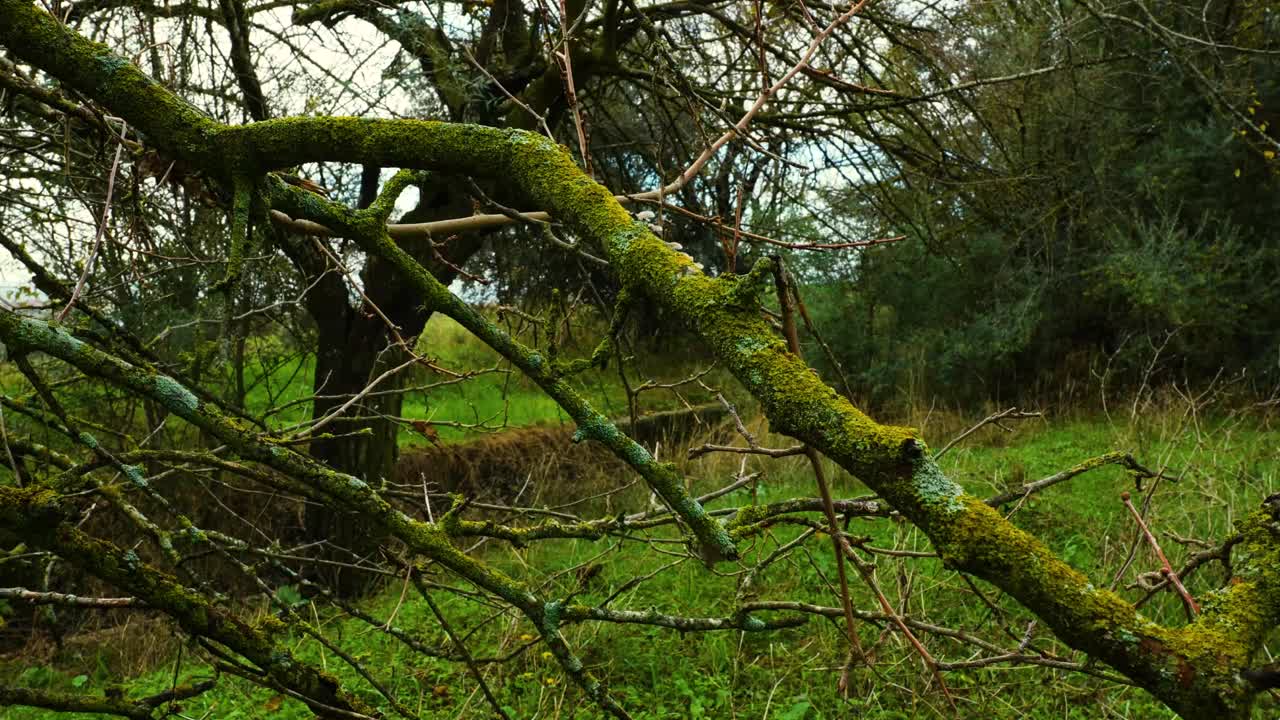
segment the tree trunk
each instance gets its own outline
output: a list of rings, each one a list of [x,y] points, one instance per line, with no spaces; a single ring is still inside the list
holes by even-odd
[[[385,334],[357,313],[345,313],[320,325],[313,390],[315,394],[313,419],[318,420],[329,416],[393,363],[401,362],[405,355],[402,350],[386,347]],[[310,448],[311,455],[334,468],[350,474],[376,487],[392,476],[397,456],[397,424],[381,416],[399,417],[403,397],[398,394],[367,396],[321,429],[318,433],[334,437],[313,439]],[[351,564],[377,549],[376,539],[351,515],[333,506],[307,505],[304,533],[308,540],[326,542],[321,555],[326,561]],[[363,593],[371,577],[363,572],[324,563],[315,574],[336,592],[346,597]],[[397,375],[378,384],[377,391],[393,390],[399,383]]]
[[[308,297],[308,309],[318,328],[314,382],[313,421],[327,417],[384,372],[408,360],[407,351],[396,346],[383,317],[362,302],[353,303],[347,287],[330,283],[317,285]],[[318,434],[333,436],[314,439],[309,450],[314,457],[375,487],[392,477],[398,456],[398,431],[404,395],[392,391],[402,386],[403,372],[379,382],[375,390],[325,425]],[[377,550],[379,538],[350,514],[333,507],[308,504],[304,519],[304,538],[327,543],[318,555],[327,562],[317,566],[315,574],[338,594],[348,597],[364,593],[374,576],[332,563],[351,564]],[[418,337],[430,316],[430,310],[422,307],[420,294],[385,261],[369,258],[361,278],[365,294],[398,329],[400,336],[408,340]],[[450,262],[440,263],[427,240],[411,241],[406,247],[441,283],[451,284],[460,266],[483,245],[479,236],[457,237],[439,248]],[[423,188],[421,203],[403,219],[404,223],[464,216],[471,211],[469,196],[456,190],[461,185],[442,178],[434,189]]]

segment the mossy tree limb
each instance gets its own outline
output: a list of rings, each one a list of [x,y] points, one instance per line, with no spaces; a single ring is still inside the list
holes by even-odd
[[[173,578],[145,563],[135,554],[89,536],[74,526],[74,518],[62,504],[58,493],[39,487],[19,488],[0,486],[0,524],[17,532],[30,544],[53,553],[116,587],[128,592],[151,608],[165,612],[189,635],[213,640],[249,660],[274,681],[317,703],[311,706],[324,718],[323,708],[332,707],[359,712],[363,706],[344,692],[333,678],[296,659],[284,645],[280,645],[264,629],[250,625],[203,595],[180,584]]]
[[[412,174],[402,171],[390,181],[379,201],[365,211],[354,211],[281,182],[270,183],[270,198],[274,206],[313,221],[326,223],[331,229],[358,241],[364,250],[393,262],[419,289],[427,306],[453,319],[512,363],[531,379],[574,420],[578,428],[573,439],[597,441],[634,469],[688,525],[699,543],[701,552],[708,558],[727,559],[737,558],[737,548],[725,530],[688,492],[682,478],[673,465],[659,462],[642,446],[621,430],[577,392],[553,363],[534,350],[525,346],[456,296],[390,238],[385,229],[386,215],[398,192],[408,184]]]
[[[289,484],[315,500],[341,507],[357,515],[373,532],[397,539],[417,555],[430,559],[515,607],[538,628],[563,668],[601,708],[618,718],[629,718],[627,713],[583,667],[560,633],[555,601],[540,599],[524,584],[454,548],[441,525],[419,522],[397,509],[361,479],[334,470],[289,448],[262,440],[169,377],[132,365],[85,343],[58,327],[0,308],[0,341],[16,353],[43,352],[70,364],[88,376],[98,378],[163,405],[169,411],[217,438],[243,458],[272,468],[289,478]],[[50,550],[76,565],[101,561],[79,544]],[[19,514],[0,515],[0,525],[20,528]],[[40,493],[41,502],[53,506],[57,494],[46,490]],[[149,596],[132,586],[119,585],[146,600]],[[116,584],[116,577],[99,576]],[[84,543],[99,542],[85,536]]]
[[[691,326],[760,401],[775,428],[815,446],[871,487],[930,536],[943,559],[952,567],[993,582],[1043,619],[1065,642],[1111,664],[1187,717],[1244,717],[1255,691],[1238,677],[1260,645],[1260,630],[1273,627],[1280,616],[1273,602],[1259,602],[1261,594],[1276,597],[1276,585],[1261,572],[1250,593],[1234,593],[1187,628],[1172,630],[1147,621],[1119,596],[1096,587],[1037,540],[964,491],[940,470],[913,429],[879,425],[826,385],[791,352],[754,311],[743,307],[735,279],[709,279],[632,219],[603,188],[583,176],[561,149],[539,138],[477,128],[423,124],[415,128],[365,121],[329,119],[310,125],[329,145],[351,141],[388,164],[491,172],[516,178],[535,199],[602,248],[627,287],[647,295]],[[311,161],[312,131],[282,125],[239,129],[253,155]],[[1245,624],[1259,631],[1226,633],[1223,627]],[[1255,522],[1261,547],[1275,549]],[[381,133],[400,138],[386,146]],[[418,145],[405,144],[418,133]]]
[[[179,685],[163,693],[143,698],[131,699],[113,693],[102,696],[92,696],[28,688],[0,687],[0,707],[11,705],[22,705],[62,712],[93,713],[129,718],[133,720],[153,720],[159,707],[164,704],[194,697],[214,687],[214,681],[204,681],[190,685]]]

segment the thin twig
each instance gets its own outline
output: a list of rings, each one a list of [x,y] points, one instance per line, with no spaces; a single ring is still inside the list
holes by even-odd
[[[1163,566],[1162,572],[1174,586],[1193,615],[1200,613],[1200,607],[1182,583],[1161,548],[1156,538],[1140,514],[1131,502],[1130,493],[1126,491],[1121,494],[1122,501],[1133,517]]]
[[[95,597],[88,597],[52,592],[41,592],[19,587],[0,588],[0,599],[18,600],[27,603],[39,605],[60,605],[84,608],[108,608],[135,607],[140,604],[134,597],[117,597],[113,598]]]
[[[107,187],[102,216],[96,232],[92,248],[66,306],[56,316],[57,322],[63,322],[82,293],[88,277],[92,270],[104,235],[111,216],[111,211],[115,180],[117,175],[121,159],[128,124],[121,120],[120,138],[122,142],[117,144],[111,169],[109,173]]]
[[[830,490],[818,451],[806,445],[803,450],[811,465],[819,491],[830,537],[833,544],[838,576],[840,595],[851,655],[850,660],[854,662],[865,663],[867,659],[857,632],[845,565],[844,545],[841,528],[837,518]],[[775,282],[781,309],[784,333],[790,349],[798,355],[801,351],[785,269],[781,257],[774,256]],[[848,671],[852,662],[846,664],[837,685],[842,695],[847,695],[849,684]]]
[[[480,669],[476,664],[472,655],[462,640],[457,634],[432,597],[425,586],[419,583],[415,583],[428,606],[453,645],[463,659],[464,663],[475,678],[481,691],[493,709],[495,713],[506,720],[511,720],[510,716],[492,692]],[[409,572],[413,573],[413,568],[409,568]]]
[[[989,424],[998,424],[1000,420],[1020,420],[1044,417],[1041,412],[1027,412],[1021,411],[1015,406],[993,413],[954,438],[941,449],[934,454],[935,461],[944,455],[954,446],[981,428]]]

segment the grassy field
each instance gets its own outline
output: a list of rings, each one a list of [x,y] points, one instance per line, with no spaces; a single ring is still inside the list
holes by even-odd
[[[955,709],[900,635],[869,623],[861,627],[861,642],[874,650],[874,667],[855,670],[847,699],[835,690],[846,652],[840,624],[814,618],[801,628],[765,633],[726,631],[686,634],[640,625],[580,624],[565,629],[571,643],[637,719],[764,718],[795,720],[857,716],[872,719],[932,717],[1036,718],[1172,718],[1145,692],[1077,672],[1005,664],[944,674]],[[1220,539],[1229,534],[1234,517],[1280,487],[1280,453],[1264,409],[1235,414],[1171,394],[1149,395],[1122,410],[1026,421],[1007,432],[988,426],[952,450],[941,463],[971,494],[985,496],[1038,479],[1109,451],[1129,450],[1144,464],[1179,478],[1154,485],[1148,516],[1175,565],[1197,548],[1173,538]],[[546,541],[521,550],[493,541],[476,550],[485,561],[541,588],[551,598],[579,592],[574,602],[699,617],[732,615],[742,571],[804,531],[782,523],[752,542],[740,566],[723,564],[710,573],[701,562],[683,556],[673,531],[657,531],[642,540]],[[212,670],[165,625],[136,616],[121,626],[69,638],[62,648],[39,643],[0,661],[0,680],[18,685],[68,692],[101,693],[128,676],[131,696],[160,692],[175,682],[208,677]],[[1126,588],[1137,574],[1159,567],[1144,545],[1125,566],[1137,532],[1118,495],[1134,488],[1133,477],[1113,465],[1077,477],[1018,505],[1012,516],[1100,585],[1115,585],[1133,600],[1141,591]],[[421,350],[447,368],[494,368],[466,382],[413,390],[405,396],[405,418],[482,423],[480,430],[439,426],[441,439],[453,443],[508,428],[569,422],[553,402],[447,318],[436,317]],[[491,606],[439,591],[433,596],[476,658],[506,660],[483,664],[485,676],[513,718],[594,718],[600,715],[567,680],[526,622]],[[277,592],[363,667],[376,668],[384,684],[417,716],[431,720],[493,717],[465,666],[416,654],[364,621],[302,600],[297,588],[287,585]],[[875,576],[889,601],[907,616],[968,632],[1009,649],[1026,634],[1031,616],[984,583],[971,586],[932,557],[879,557]],[[761,576],[750,598],[839,605],[831,583],[836,571],[828,542],[816,535]],[[272,419],[281,428],[309,418],[310,361],[287,359],[257,363],[246,402],[252,409],[285,408]],[[225,676],[214,691],[182,704],[185,718],[309,718],[300,702]],[[587,519],[643,510],[650,497],[627,477],[602,473],[567,487],[535,487],[524,503],[551,505],[602,494],[571,509]],[[743,469],[763,473],[759,482],[712,502],[713,510],[815,495],[811,471],[802,457],[779,460],[751,459]],[[449,642],[425,603],[396,582],[361,603],[364,612],[441,647]],[[296,655],[325,667],[372,706],[392,715],[387,703],[346,661],[301,633],[291,639]],[[856,519],[849,530],[876,547],[927,555],[929,542],[910,526],[885,519]],[[715,455],[689,462],[679,447],[666,449],[700,494],[722,486],[739,470],[737,457]],[[576,376],[577,388],[607,415],[627,414],[623,383],[613,367]],[[973,422],[968,416],[922,410],[893,420],[919,426],[935,448]],[[672,382],[707,368],[696,359],[673,362],[660,356],[630,374]],[[686,386],[643,394],[642,409],[655,410],[710,399],[707,390]],[[975,658],[974,648],[940,635],[921,635],[934,657],[951,663]],[[1180,623],[1181,604],[1161,593],[1143,611],[1164,622]],[[827,467],[840,497],[864,496],[867,490],[837,467]],[[1200,594],[1222,583],[1221,569],[1210,566],[1189,580],[1192,591]],[[1037,629],[1031,647],[1076,661],[1083,660]],[[876,598],[855,576],[852,588],[856,608],[876,609]],[[68,717],[16,706],[0,713],[15,720]],[[751,429],[768,446],[788,446],[756,418]],[[568,352],[575,357],[589,353],[593,339],[583,332]],[[703,379],[713,387],[734,387],[722,371],[713,368]],[[581,588],[577,570],[590,564],[602,570]],[[427,440],[407,429],[400,438],[405,448]],[[442,378],[420,371],[411,384],[430,385]],[[1258,717],[1273,716],[1278,707],[1264,697]],[[267,598],[257,598],[252,613],[273,612]],[[745,417],[752,417],[751,403],[738,397]]]
[[[568,416],[532,382],[511,368],[496,352],[472,338],[467,331],[446,316],[433,315],[424,333],[419,353],[451,371],[478,370],[483,372],[463,382],[450,382],[450,378],[415,367],[408,369],[402,414],[405,419],[455,422],[479,427],[469,428],[441,424],[436,428],[442,441],[458,441],[510,427],[570,422]],[[274,427],[290,427],[309,419],[313,357],[272,358],[249,364],[246,404],[256,414],[280,408],[270,416]],[[577,390],[601,412],[615,418],[627,414],[627,395],[614,363],[606,369],[584,372],[570,380]],[[694,358],[676,360],[670,357],[645,358],[639,372],[655,371],[668,383],[708,369],[711,364]],[[592,324],[589,320],[562,352],[569,358],[589,356],[600,334],[591,332]],[[671,409],[682,404],[672,391],[641,393],[642,410]],[[682,396],[694,403],[706,402],[711,397],[694,383],[678,388]],[[402,448],[427,444],[426,439],[406,426],[399,437]],[[726,382],[726,375],[713,368],[704,378],[710,382]],[[640,384],[634,368],[630,369],[629,383]],[[535,338],[525,335],[522,340],[531,344]]]
[[[1144,692],[1077,673],[1008,664],[944,675],[957,707],[953,710],[900,636],[871,625],[862,626],[862,643],[877,650],[875,668],[855,670],[849,699],[839,699],[835,686],[844,654],[839,626],[814,618],[805,627],[771,633],[712,632],[687,634],[635,625],[582,624],[567,628],[567,638],[636,718],[769,718],[783,720],[847,717],[878,719],[929,717],[1038,718],[1172,718]],[[1270,426],[1256,415],[1202,417],[1173,402],[1132,417],[1089,416],[1025,422],[1010,433],[985,428],[946,456],[944,466],[973,494],[984,495],[1045,476],[1111,449],[1132,450],[1143,463],[1180,476],[1177,482],[1161,482],[1152,496],[1149,519],[1176,565],[1191,551],[1170,537],[1222,538],[1234,515],[1280,487],[1280,461]],[[728,565],[711,574],[700,562],[654,553],[638,541],[547,541],[521,551],[493,542],[479,551],[487,561],[542,586],[547,595],[566,594],[578,587],[573,569],[591,561],[604,568],[575,601],[591,604],[610,597],[633,578],[671,566],[613,600],[611,607],[717,617],[733,613],[737,579]],[[486,677],[514,718],[594,718],[600,716],[566,680],[525,621],[439,591],[435,596],[451,624],[468,632],[468,649],[479,658],[510,657],[506,662],[484,665]],[[1013,518],[1036,533],[1099,584],[1111,584],[1133,541],[1136,530],[1119,500],[1121,490],[1133,490],[1133,479],[1116,467],[1104,467],[1057,486],[1021,505]],[[464,667],[415,654],[360,620],[302,604],[302,610],[360,663],[377,669],[389,688],[423,719],[493,717]],[[126,666],[142,670],[132,693],[163,690],[175,680],[208,676],[209,671],[191,651],[181,653],[168,629],[135,626],[116,639],[121,647],[148,645],[146,663],[113,646],[111,635],[74,643],[37,665],[12,658],[2,672],[20,684],[67,691],[102,692]],[[912,615],[1013,647],[1031,618],[989,586],[977,584],[991,604],[983,603],[963,580],[930,557],[902,561],[880,556],[877,577],[890,601]],[[789,599],[835,606],[829,583],[835,571],[828,544],[815,539],[769,571],[758,586],[759,599]],[[181,715],[190,718],[309,718],[302,704],[225,676],[216,690],[184,704]],[[809,472],[801,458],[753,464],[766,473],[756,489],[745,488],[711,505],[725,507],[813,494]],[[425,604],[395,584],[362,605],[367,612],[438,645],[447,641]],[[314,640],[299,636],[293,641],[297,655],[323,665],[374,706],[387,710],[386,702],[345,663]],[[885,520],[855,520],[850,532],[871,537],[873,546],[927,552],[928,542],[909,526]],[[737,462],[715,457],[684,465],[700,492],[721,486]],[[964,422],[952,415],[914,417],[937,447]],[[922,636],[932,655],[950,661],[970,659],[975,651],[945,637]],[[746,565],[799,534],[797,529],[780,526],[751,547]],[[1179,623],[1180,605],[1163,594],[1144,610],[1161,621]],[[1144,547],[1117,583],[1122,590],[1137,573],[1159,567]],[[610,499],[610,511],[639,509],[647,498],[633,488]],[[1223,580],[1218,568],[1207,568],[1190,579],[1192,593],[1204,592]],[[864,488],[833,468],[840,497],[859,496]],[[1039,630],[1033,646],[1080,660]],[[9,708],[3,717],[21,720],[53,717],[27,708]],[[875,600],[864,586],[854,583],[854,605],[873,609]],[[599,488],[575,489],[575,496],[621,484],[626,478],[599,478]],[[1272,717],[1279,709],[1264,696],[1258,717]],[[579,510],[587,515],[605,510],[599,503]]]

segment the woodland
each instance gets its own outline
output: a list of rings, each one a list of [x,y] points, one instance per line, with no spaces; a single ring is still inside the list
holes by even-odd
[[[0,0],[0,716],[22,720],[62,718],[775,718],[1263,718],[1280,714],[1280,434],[1280,126],[1280,8],[1268,0],[749,0]]]

